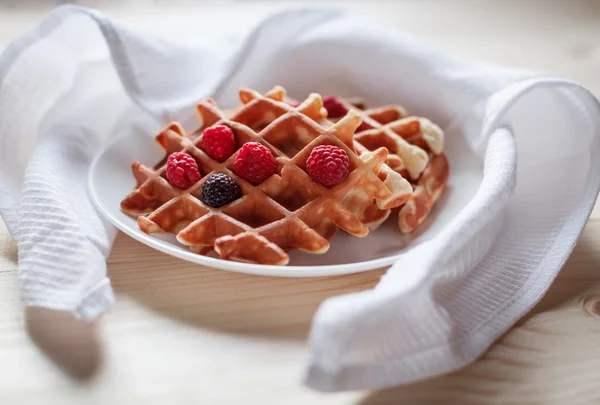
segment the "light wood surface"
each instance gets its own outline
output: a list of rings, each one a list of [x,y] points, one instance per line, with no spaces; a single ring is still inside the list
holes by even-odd
[[[414,404],[600,404],[600,214],[596,208],[570,260],[540,304],[475,363],[456,373],[406,387],[398,387],[371,393],[359,392],[324,395],[308,390],[299,383],[307,355],[305,340],[315,308],[327,297],[373,287],[382,273],[378,271],[348,276],[317,279],[283,279],[248,276],[199,267],[161,254],[120,234],[108,262],[117,300],[115,308],[96,325],[79,325],[63,314],[36,310],[24,312],[18,297],[17,247],[0,222],[0,404],[228,404]],[[404,1],[392,2],[343,2],[349,7],[420,36],[450,53],[510,65],[554,71],[570,76],[600,94],[600,2],[590,1]],[[276,2],[232,2],[134,1],[110,2],[98,0],[90,3],[131,24],[175,36],[244,29],[277,6]],[[51,8],[47,2],[11,2],[0,5],[0,45],[4,45],[39,20]],[[40,322],[26,322],[26,318],[47,320],[39,327]]]

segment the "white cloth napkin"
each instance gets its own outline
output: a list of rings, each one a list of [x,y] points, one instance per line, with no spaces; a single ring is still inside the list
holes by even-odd
[[[198,39],[196,46],[173,44],[123,28],[96,12],[73,6],[60,7],[39,26],[14,42],[0,58],[0,213],[19,246],[20,285],[24,304],[70,311],[91,320],[109,308],[113,299],[105,264],[116,231],[96,214],[86,194],[86,176],[91,158],[111,139],[114,127],[183,118],[178,112],[188,110],[201,98],[210,94],[225,105],[235,105],[238,87],[249,86],[264,91],[276,84],[284,85],[292,95],[316,91],[347,96],[362,95],[370,104],[402,102],[410,112],[431,118],[446,130],[448,149],[460,135],[480,160],[483,178],[476,194],[443,231],[402,256],[373,290],[332,298],[321,305],[312,325],[306,384],[323,391],[371,388],[412,381],[452,370],[473,360],[540,299],[570,253],[590,213],[600,187],[599,109],[591,93],[570,81],[533,72],[519,71],[452,59],[410,37],[367,20],[331,10],[294,10],[270,16],[239,42],[215,38]],[[452,192],[461,193],[460,184],[453,184]]]

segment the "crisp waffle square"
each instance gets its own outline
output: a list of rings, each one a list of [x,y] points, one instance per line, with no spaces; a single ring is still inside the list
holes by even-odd
[[[355,236],[362,237],[368,234],[369,228],[359,220],[374,200],[385,200],[391,198],[391,192],[378,175],[388,155],[386,148],[380,148],[359,157],[352,146],[354,133],[362,119],[352,111],[330,128],[324,128],[308,117],[323,109],[321,97],[313,93],[299,106],[295,108],[280,100],[286,92],[278,87],[265,95],[246,89],[240,91],[240,98],[245,105],[234,111],[220,110],[213,100],[207,99],[198,104],[197,111],[203,126],[187,135],[179,124],[173,123],[164,128],[154,139],[167,154],[183,151],[189,154],[196,160],[202,176],[201,180],[186,190],[181,190],[170,185],[165,176],[166,166],[164,161],[152,169],[136,161],[131,166],[136,182],[136,188],[121,201],[121,210],[132,215],[139,215],[137,221],[141,230],[148,233],[167,232],[176,234],[177,240],[195,252],[205,254],[214,249],[222,259],[283,266],[289,262],[288,250],[297,249],[312,253],[325,253],[329,247],[329,240],[339,228]],[[350,174],[343,182],[329,189],[313,181],[305,171],[305,162],[313,148],[324,144],[335,145],[346,151],[350,160]],[[252,185],[236,175],[233,169],[233,162],[240,146],[249,141],[259,142],[271,150],[278,163],[277,173],[258,186]],[[222,207],[214,208],[202,203],[200,191],[205,180],[211,173],[224,173],[236,180],[242,190],[243,197]],[[213,125],[225,125],[231,128],[236,140],[236,152],[221,164],[209,157],[200,147],[202,130]]]

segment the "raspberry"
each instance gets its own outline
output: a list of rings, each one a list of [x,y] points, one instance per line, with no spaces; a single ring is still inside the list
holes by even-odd
[[[228,158],[235,151],[235,144],[233,132],[229,127],[222,125],[219,125],[207,128],[203,132],[201,144],[202,149],[211,157],[217,161],[222,162]]]
[[[217,208],[227,204],[241,197],[242,194],[241,189],[237,182],[227,175],[222,173],[217,173],[209,176],[204,183],[201,190],[201,198],[203,202],[210,206]]]
[[[270,150],[261,144],[256,142],[248,142],[241,147],[234,161],[233,166],[235,173],[247,181],[254,185],[258,185],[275,173],[277,164]]]
[[[300,104],[301,103],[296,100],[292,99],[288,99],[290,100],[287,100],[287,104],[295,108],[299,106]]]
[[[333,96],[328,96],[323,99],[323,104],[328,113],[328,118],[337,118],[345,116],[348,111],[339,99]]]
[[[349,176],[349,157],[343,149],[332,145],[321,145],[314,148],[311,152],[307,160],[306,165],[307,172],[313,180],[329,188],[342,182]]]
[[[201,176],[197,163],[189,154],[181,152],[177,152],[169,155],[167,162],[166,177],[170,184],[181,189],[186,189],[200,180]]]
[[[356,129],[356,133],[364,131],[371,129],[371,127],[365,123],[363,123],[365,122],[361,123],[359,127]]]

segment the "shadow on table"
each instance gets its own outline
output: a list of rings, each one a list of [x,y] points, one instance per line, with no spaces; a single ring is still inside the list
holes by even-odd
[[[35,307],[26,308],[26,319],[27,331],[37,347],[65,372],[72,377],[79,380],[87,380],[93,376],[102,364],[102,346],[100,341],[96,323],[89,323],[78,320],[67,312]]]
[[[260,277],[209,269],[170,257],[145,246],[121,234],[109,259],[109,271],[116,294],[128,296],[154,311],[186,323],[230,333],[265,336],[287,339],[304,339],[315,311],[322,301],[332,296],[372,288],[383,274],[382,270],[337,277],[302,279]],[[513,328],[513,332],[502,337],[497,345],[479,361],[455,373],[412,385],[381,390],[370,394],[357,405],[397,404],[462,404],[475,403],[509,386],[517,386],[532,377],[530,365],[523,368],[516,359],[505,358],[504,351],[522,347],[518,333],[532,334],[530,324],[539,318],[531,319],[538,313],[563,309],[570,313],[585,317],[584,313],[571,311],[577,302],[597,290],[597,284],[593,283],[600,261],[594,238],[600,228],[600,221],[591,221],[587,226],[573,254],[543,300]],[[83,380],[90,378],[101,366],[102,350],[95,324],[80,322],[67,313],[39,308],[28,308],[26,312],[27,329],[32,339],[41,350],[71,376]],[[556,348],[551,341],[549,355],[555,355]],[[570,345],[569,335],[565,335],[562,344]],[[537,356],[545,356],[546,352],[536,348]],[[579,322],[573,329],[583,328]],[[469,402],[464,399],[471,398],[475,402]]]
[[[208,268],[172,257],[152,249],[120,233],[108,262],[111,281],[116,295],[127,295],[148,308],[161,314],[199,327],[208,328],[228,333],[265,336],[284,339],[305,339],[313,316],[320,303],[329,297],[372,288],[383,274],[382,270],[342,276],[319,278],[279,278],[247,275]]]

